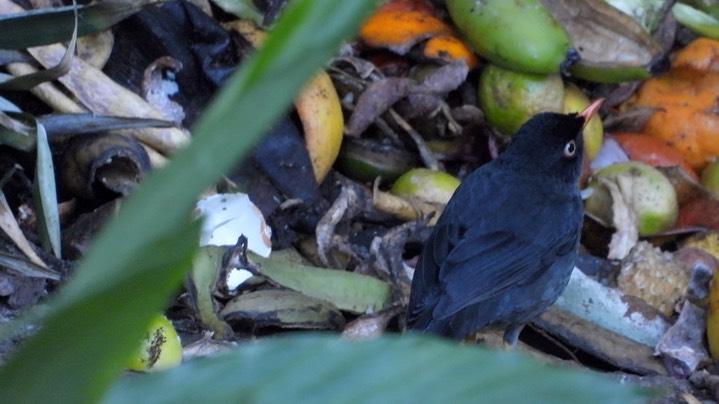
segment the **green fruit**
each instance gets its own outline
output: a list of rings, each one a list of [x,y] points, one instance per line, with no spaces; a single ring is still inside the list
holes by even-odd
[[[420,163],[415,154],[396,148],[392,146],[369,140],[346,137],[342,144],[336,164],[338,170],[349,177],[357,180],[370,182],[379,177],[387,181],[394,180],[404,173]]]
[[[419,168],[408,171],[398,178],[393,185],[390,192],[395,195],[403,197],[413,197],[429,203],[447,204],[449,200],[460,183],[460,180],[450,174],[440,171],[435,171],[424,168]]]
[[[549,13],[539,0],[447,0],[447,7],[454,23],[465,36],[476,51],[491,62],[504,67],[522,71],[544,74],[557,73],[566,57],[571,45],[566,32]]]
[[[717,198],[719,199],[719,161],[715,161],[711,163],[702,171],[701,180],[702,185]]]
[[[676,193],[670,181],[658,170],[644,163],[633,161],[612,164],[595,173],[588,185],[593,191],[591,195],[585,202],[585,211],[606,225],[611,225],[613,218],[613,199],[607,187],[601,184],[599,179],[603,178],[618,184],[621,193],[636,216],[638,233],[642,235],[649,235],[658,233],[671,229],[676,222],[678,215],[678,203]],[[624,181],[619,180],[619,176],[624,176]]]
[[[163,315],[157,314],[151,321],[137,351],[128,359],[127,365],[127,369],[137,371],[158,371],[178,366],[182,360],[182,347],[176,331],[171,322]]]
[[[544,75],[507,70],[493,65],[487,65],[482,72],[479,85],[479,103],[489,123],[505,134],[513,134],[530,118],[534,115],[541,112],[563,112],[564,85],[559,74]]]

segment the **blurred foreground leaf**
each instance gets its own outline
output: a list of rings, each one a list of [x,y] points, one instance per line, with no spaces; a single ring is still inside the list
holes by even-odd
[[[232,352],[221,356],[193,361],[167,372],[123,380],[113,387],[106,403],[150,402],[155,403],[181,403],[192,402],[233,403],[243,402],[262,403],[298,402],[309,403],[378,403],[455,402],[514,403],[532,402],[563,403],[573,402],[592,403],[621,403],[642,402],[646,396],[637,388],[619,384],[600,374],[552,367],[515,352],[493,351],[458,344],[423,335],[386,336],[375,341],[353,342],[329,335],[305,335],[246,343]]]
[[[295,0],[287,9],[262,49],[242,66],[210,106],[194,132],[193,145],[177,154],[166,169],[156,172],[130,197],[117,218],[108,224],[72,278],[49,305],[43,328],[0,368],[0,391],[5,402],[96,402],[122,369],[123,363],[135,347],[151,318],[179,286],[198,244],[197,226],[188,226],[190,211],[198,194],[216,180],[236,162],[289,106],[293,97],[312,73],[336,51],[342,39],[351,36],[377,1],[339,2],[332,0]]]

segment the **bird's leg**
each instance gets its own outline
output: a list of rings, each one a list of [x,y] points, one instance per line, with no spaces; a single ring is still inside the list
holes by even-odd
[[[517,344],[519,336],[524,326],[523,324],[521,325],[509,325],[505,330],[503,338],[505,346],[505,348],[513,348]]]

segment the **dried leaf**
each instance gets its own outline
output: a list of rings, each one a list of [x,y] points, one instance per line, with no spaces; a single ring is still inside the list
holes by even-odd
[[[708,359],[709,355],[704,345],[704,328],[706,321],[706,315],[705,310],[697,307],[689,302],[685,302],[677,320],[667,331],[657,345],[656,350],[657,354],[661,355],[671,376],[680,377],[687,377],[696,370],[700,363]]]
[[[88,109],[97,114],[144,118],[169,119],[151,106],[139,96],[116,83],[99,70],[80,60],[75,58],[68,74],[59,79]],[[166,154],[172,153],[187,144],[190,140],[189,134],[177,128],[166,128],[162,129],[132,129],[127,131],[143,142]],[[46,66],[56,64],[65,52],[65,48],[61,45],[51,45],[43,47],[29,49],[30,53],[42,64]]]
[[[170,120],[178,125],[180,125],[185,117],[185,114],[182,106],[170,98],[170,97],[178,92],[178,84],[173,80],[164,77],[166,71],[173,73],[179,72],[182,68],[181,62],[169,56],[165,56],[156,60],[145,69],[142,86],[143,90],[142,95],[150,104]]]
[[[44,269],[47,269],[47,265],[37,256],[29,242],[25,237],[10,209],[4,196],[0,190],[0,227],[5,233],[15,244],[30,260],[34,264]]]
[[[344,325],[344,318],[335,305],[325,300],[315,298],[290,290],[267,289],[243,294],[232,299],[220,312],[220,316],[229,322],[251,323],[253,330],[268,327],[276,327],[298,329],[329,329],[334,330],[341,329]]]
[[[18,273],[26,277],[41,278],[49,279],[57,281],[61,279],[61,275],[53,270],[36,264],[32,262],[26,257],[12,255],[0,252],[0,265]]]
[[[631,79],[647,78],[659,67],[664,66],[659,61],[663,50],[650,35],[633,19],[603,1],[585,0],[540,0],[566,30],[581,57],[580,61],[569,69],[572,73],[586,79],[601,81],[625,81]]]
[[[359,97],[354,110],[345,128],[345,133],[349,136],[357,136],[363,132],[379,117],[395,104],[396,102],[409,95],[417,83],[413,79],[405,78],[386,78],[372,82]]]

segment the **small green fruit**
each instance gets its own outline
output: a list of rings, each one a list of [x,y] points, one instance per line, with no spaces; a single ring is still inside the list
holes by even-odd
[[[138,349],[129,359],[127,363],[127,369],[137,371],[143,371],[147,372],[158,371],[178,366],[182,360],[182,345],[175,329],[171,322],[163,315],[157,314],[151,321],[147,329],[147,332]]]
[[[488,122],[504,134],[513,134],[532,116],[542,112],[563,112],[564,86],[561,77],[557,74],[545,75],[519,72],[505,69],[492,65],[487,65],[482,72],[479,85],[479,102]]]
[[[588,185],[593,191],[591,195],[585,202],[585,211],[608,226],[612,224],[613,216],[613,199],[608,189],[598,179],[603,178],[610,181],[618,182],[618,176],[625,176],[625,181],[621,182],[620,190],[636,215],[638,234],[643,235],[649,235],[659,233],[671,229],[676,222],[678,215],[678,203],[675,191],[670,181],[658,170],[644,163],[633,161],[612,164],[594,174]]]
[[[393,185],[390,192],[396,196],[416,198],[429,203],[446,204],[449,200],[460,183],[460,180],[450,174],[440,171],[435,171],[424,168],[417,168],[409,171],[398,178]]]

